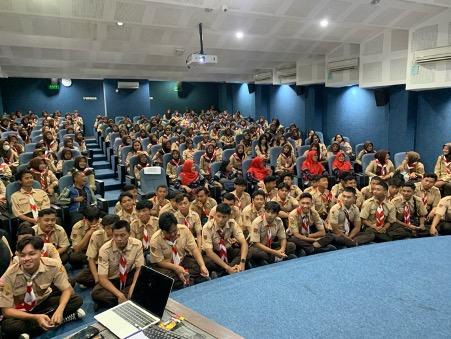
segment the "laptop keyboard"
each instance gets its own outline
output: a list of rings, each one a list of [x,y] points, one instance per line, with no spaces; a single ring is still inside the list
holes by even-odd
[[[185,337],[170,331],[167,331],[161,328],[157,325],[153,325],[144,329],[143,332],[146,337],[154,339],[168,339],[166,338],[175,339],[185,339]]]
[[[126,303],[117,307],[111,310],[134,326],[141,329],[146,326],[158,319],[151,316],[140,310],[140,309],[129,303]]]

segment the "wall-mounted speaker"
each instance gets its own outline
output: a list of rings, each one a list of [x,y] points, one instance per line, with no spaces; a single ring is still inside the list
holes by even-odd
[[[250,94],[255,92],[256,88],[255,84],[253,83],[248,83],[247,86],[248,86],[248,90]]]
[[[376,105],[378,107],[387,105],[389,102],[389,96],[386,89],[376,89],[374,92],[375,99]]]
[[[294,85],[290,85],[291,88],[296,92],[297,96],[301,96],[306,94],[306,87],[304,86]]]

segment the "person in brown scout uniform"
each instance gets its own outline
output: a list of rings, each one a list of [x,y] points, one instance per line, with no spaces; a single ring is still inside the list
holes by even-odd
[[[108,241],[112,239],[112,227],[114,223],[120,220],[117,215],[110,214],[104,216],[101,221],[102,228],[94,232],[91,237],[88,246],[86,253],[88,263],[88,267],[81,271],[75,278],[76,282],[83,287],[94,287],[98,283],[99,279],[97,268],[99,251],[102,246]]]
[[[192,233],[196,240],[199,251],[202,247],[202,226],[200,218],[197,212],[193,211],[190,207],[190,203],[187,194],[178,194],[176,198],[177,208],[177,212],[173,214],[177,219],[177,223],[185,225]]]
[[[315,209],[323,220],[326,220],[329,210],[333,205],[331,192],[328,189],[328,184],[329,184],[327,175],[321,175],[318,181],[318,185],[317,185],[316,189],[309,193],[312,195]]]
[[[127,184],[123,186],[121,194],[126,192],[132,194],[133,197],[135,202],[137,201],[137,193],[138,195],[137,187],[134,185],[127,185]],[[114,212],[117,213],[119,213],[122,209],[120,202],[119,200],[114,207]]]
[[[397,222],[392,226],[401,226],[396,233],[391,234],[393,240],[397,240],[412,237],[429,235],[429,233],[425,227],[425,218],[427,215],[427,211],[425,206],[420,198],[414,195],[415,189],[415,184],[412,182],[407,182],[403,184],[399,195],[394,198],[391,202],[396,207],[396,214]]]
[[[125,192],[120,194],[118,199],[120,203],[121,207],[121,209],[117,214],[121,220],[125,220],[129,223],[131,223],[131,221],[137,217],[135,207],[136,202],[132,194],[127,192]]]
[[[66,272],[61,263],[53,259],[41,257],[44,243],[40,237],[27,237],[17,242],[18,263],[13,263],[3,275],[3,286],[0,291],[0,307],[5,318],[2,322],[2,330],[8,338],[28,338],[39,335],[68,321],[85,317],[85,312],[80,308],[83,303],[82,298],[75,294],[67,278]],[[55,287],[60,291],[52,291],[51,285]]]
[[[428,214],[426,218],[426,222],[432,222],[435,214],[435,209],[438,205],[441,198],[441,194],[439,189],[435,185],[437,179],[437,175],[433,173],[428,173],[423,176],[420,182],[415,184],[416,188],[414,194],[420,198],[425,206],[428,212]]]
[[[36,236],[36,233],[31,224],[27,222],[22,222],[19,226],[17,233],[16,232],[17,242],[18,242],[24,238],[34,236]],[[42,257],[47,257],[55,260],[61,263],[61,259],[58,251],[56,247],[51,243],[44,243],[42,253]],[[20,262],[17,255],[13,257],[13,262]]]
[[[256,190],[252,195],[252,203],[244,208],[242,212],[242,228],[246,238],[248,233],[249,235],[252,223],[257,217],[264,214],[264,208],[266,199],[266,195],[264,191],[260,190]]]
[[[168,204],[169,204],[169,200],[167,199],[168,191],[168,187],[164,185],[159,185],[161,186],[158,186],[155,192],[155,195],[149,199],[152,202],[153,206],[151,215],[158,217],[160,213],[161,208]]]
[[[299,197],[302,193],[302,191],[299,187],[299,186],[293,184],[293,174],[289,173],[285,173],[281,175],[281,179],[282,179],[284,183],[290,186],[290,193],[289,191],[290,196],[298,201]]]
[[[44,210],[39,211],[38,224],[33,226],[37,236],[41,238],[45,243],[52,243],[57,249],[59,253],[62,263],[65,264],[68,262],[69,256],[68,252],[70,244],[68,237],[64,228],[56,224],[56,212],[53,208],[43,209]]]
[[[231,192],[231,193],[235,195],[236,199],[236,205],[240,210],[242,212],[244,208],[250,204],[251,202],[251,196],[245,191],[247,187],[246,181],[245,181],[243,177],[238,177],[237,179],[236,177],[234,184],[235,190]]]
[[[73,225],[71,234],[72,250],[69,257],[69,262],[73,268],[80,268],[87,263],[86,251],[91,237],[93,233],[101,228],[101,224],[99,223],[100,215],[100,211],[97,207],[89,206],[83,212],[84,218]]]
[[[361,189],[361,192],[363,195],[365,201],[373,196],[373,192],[372,192],[374,188],[379,182],[383,181],[380,177],[376,176],[375,176],[371,178],[370,181],[369,185],[366,186]]]
[[[144,254],[146,262],[150,263],[150,258],[148,258],[150,251],[150,240],[152,236],[158,229],[158,218],[151,215],[152,211],[152,202],[148,200],[140,200],[136,205],[136,211],[138,218],[133,220],[130,225],[131,231],[130,236],[139,240],[142,242]]]
[[[209,272],[205,265],[200,251],[196,244],[195,239],[190,230],[185,226],[177,223],[176,217],[171,212],[164,212],[159,219],[159,230],[152,235],[151,244],[151,261],[153,266],[161,272],[175,279],[174,286],[175,290],[194,283],[199,283],[209,278]]]
[[[375,236],[375,241],[380,242],[391,241],[390,231],[396,231],[400,226],[392,228],[392,224],[396,222],[396,208],[391,202],[386,199],[388,187],[387,183],[383,181],[380,181],[372,187],[372,192],[373,196],[365,201],[362,206],[360,214],[363,226],[370,228],[365,231],[372,231]]]
[[[288,222],[289,214],[292,210],[296,209],[299,205],[297,200],[290,196],[289,191],[290,193],[290,186],[282,182],[278,185],[277,196],[271,200],[278,202],[281,207],[281,211],[279,212],[279,216],[282,220],[284,224],[285,229],[289,228],[288,227]]]
[[[167,195],[166,198],[168,199],[169,203],[160,208],[160,210],[158,216],[162,215],[161,214],[166,212],[175,213],[177,212],[177,204],[175,200],[177,193],[172,190],[170,190]]]
[[[269,201],[276,197],[277,193],[277,177],[276,177],[272,175],[266,175],[263,180],[258,183],[258,189],[261,189],[266,195],[266,201]]]
[[[209,190],[204,187],[197,188],[196,199],[191,202],[191,210],[197,212],[201,220],[202,224],[204,224],[208,221],[208,217],[212,208],[218,204],[213,198],[209,197]]]
[[[112,307],[131,298],[141,268],[144,264],[144,259],[141,241],[130,237],[130,224],[125,220],[119,220],[113,224],[113,238],[104,244],[99,250],[98,263],[98,271],[99,281],[93,289],[91,294],[92,298],[99,306]]]
[[[340,246],[352,247],[370,242],[374,240],[374,234],[371,232],[361,232],[361,226],[360,211],[355,204],[356,196],[356,190],[351,187],[345,187],[340,194],[341,198],[339,202],[332,207],[329,213],[329,223],[332,228],[334,236],[334,243]]]
[[[241,213],[240,209],[236,206],[236,197],[233,193],[229,192],[227,192],[223,194],[223,203],[227,205],[231,208],[231,211],[230,218],[234,220],[241,229],[242,224],[242,220]],[[209,217],[209,221],[213,219],[217,209],[218,204],[211,209]]]
[[[335,246],[331,245],[331,243],[334,239],[330,233],[326,234],[323,221],[313,206],[313,198],[311,194],[305,192],[301,194],[299,201],[299,207],[289,213],[289,229],[292,235],[287,241],[295,246],[297,256],[302,256],[329,251],[336,250]]]
[[[451,196],[448,196],[441,199],[436,209],[435,214],[430,230],[430,234],[435,236],[440,234],[441,235],[451,235]]]
[[[271,263],[296,258],[295,252],[296,246],[292,243],[287,243],[286,235],[282,220],[278,216],[281,209],[279,204],[274,201],[270,201],[265,204],[265,211],[263,215],[256,218],[252,223],[250,233],[250,241],[252,245],[250,249],[250,259],[258,266],[265,265]]]
[[[21,187],[19,191],[13,193],[11,197],[12,212],[14,216],[24,221],[27,221],[33,224],[37,222],[39,210],[50,208],[50,200],[46,192],[40,189],[33,188],[33,176],[30,170],[23,170],[17,174],[16,179],[20,184]]]
[[[210,270],[221,274],[225,272],[229,274],[240,272],[245,270],[245,266],[248,253],[248,246],[240,226],[236,222],[231,216],[231,207],[226,204],[222,203],[216,206],[216,210],[213,216],[204,226],[202,230],[203,239],[202,244],[203,251],[205,252],[204,260],[207,266]]]

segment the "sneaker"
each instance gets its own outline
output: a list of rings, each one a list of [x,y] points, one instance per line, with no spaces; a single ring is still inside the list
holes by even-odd
[[[26,333],[23,333],[17,338],[22,339],[30,339],[30,335]]]
[[[78,283],[79,288],[82,289],[87,289],[87,286],[86,286],[82,284]]]
[[[79,308],[77,311],[67,316],[63,319],[62,324],[72,321],[78,320],[79,319],[83,319],[86,315],[85,311],[83,309]]]
[[[218,278],[218,273],[215,271],[211,271],[210,273],[210,277],[211,279],[215,279]]]

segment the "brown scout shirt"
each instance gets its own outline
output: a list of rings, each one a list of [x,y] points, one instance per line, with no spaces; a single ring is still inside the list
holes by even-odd
[[[151,263],[158,263],[163,261],[167,262],[171,262],[172,258],[172,248],[164,238],[161,230],[158,230],[152,237],[150,242],[151,250]],[[195,239],[190,230],[186,226],[178,224],[178,236],[175,242],[181,261],[183,261],[183,258],[188,254],[192,254],[197,247]]]
[[[200,218],[198,213],[194,211],[190,210],[189,210],[188,214],[185,218],[180,211],[178,211],[173,215],[177,218],[177,223],[180,224],[187,226],[195,237],[196,237],[202,233],[202,226]]]
[[[263,216],[259,216],[253,221],[251,226],[252,232],[250,232],[250,239],[251,243],[261,243],[266,245],[268,240],[267,235],[268,227],[271,230],[272,240],[277,237],[279,241],[283,239],[286,239],[286,235],[283,223],[281,219],[277,216],[271,225],[268,224],[266,218]]]
[[[220,232],[217,232],[222,230],[223,236],[225,243],[226,248],[230,248],[231,244],[229,240],[233,238],[239,241],[244,240],[244,236],[241,229],[233,219],[229,219],[226,224],[222,229],[218,226],[214,220],[208,221],[204,226],[202,230],[203,238],[202,244],[202,248],[205,252],[206,249],[212,249],[216,252],[219,252],[220,241],[221,239]]]
[[[20,190],[12,194],[11,199],[12,209],[13,215],[17,217],[17,216],[26,214],[31,213],[31,209],[30,205],[29,196],[22,188]],[[32,188],[31,194],[35,201],[39,210],[50,208],[50,200],[47,194],[44,190]]]
[[[55,225],[54,229],[51,233],[50,238],[50,242],[54,244],[55,245],[57,249],[64,248],[68,248],[70,245],[68,237],[64,228],[58,225]],[[38,225],[34,225],[33,228],[35,230],[36,236],[42,237],[41,238],[41,239],[45,240],[45,234]]]

